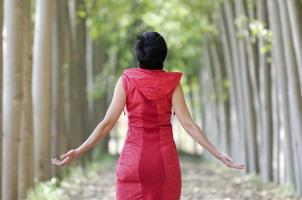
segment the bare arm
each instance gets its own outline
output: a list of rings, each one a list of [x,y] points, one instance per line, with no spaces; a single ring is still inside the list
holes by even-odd
[[[59,166],[63,166],[68,164],[74,159],[79,157],[83,154],[88,150],[94,146],[105,137],[114,126],[119,117],[123,110],[126,103],[126,96],[125,92],[123,88],[122,81],[121,77],[120,77],[117,82],[114,91],[113,97],[108,109],[103,119],[97,126],[91,134],[83,144],[76,149],[73,149],[60,157],[64,160],[60,161],[56,160],[57,159],[52,159],[53,163]]]
[[[79,155],[81,155],[94,146],[105,137],[114,126],[119,117],[123,110],[126,102],[126,97],[122,84],[121,76],[117,81],[112,99],[112,100],[106,113],[104,118],[103,119],[97,126],[88,138],[81,146],[76,149],[79,153]]]
[[[208,139],[207,137],[198,125],[193,121],[185,100],[183,91],[182,87],[179,83],[175,90],[172,97],[172,105],[178,119],[182,126],[189,135],[197,142],[206,149],[213,155],[218,159],[220,159],[222,155]]]
[[[181,84],[179,83],[177,87],[175,89],[172,98],[172,104],[173,110],[174,110],[179,121],[185,130],[191,137],[208,151],[216,158],[222,161],[226,166],[231,167],[238,169],[243,169],[244,165],[237,163],[233,163],[232,159],[226,154],[224,153],[220,153],[212,143],[210,142],[205,134],[197,124],[193,121],[185,100],[183,90]]]

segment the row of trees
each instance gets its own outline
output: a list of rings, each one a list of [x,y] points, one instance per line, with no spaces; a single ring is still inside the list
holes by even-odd
[[[1,136],[2,140],[1,147],[1,199],[5,200],[12,199],[24,199],[28,190],[40,181],[48,180],[52,176],[60,176],[66,171],[57,169],[51,163],[50,157],[57,157],[69,148],[73,148],[79,145],[88,135],[96,124],[100,120],[107,105],[106,101],[91,98],[86,87],[90,86],[95,81],[96,75],[102,70],[105,54],[101,45],[88,47],[97,49],[96,53],[86,58],[86,43],[91,42],[91,37],[86,32],[86,20],[79,14],[85,7],[84,1],[40,0],[32,1],[6,0],[1,4],[3,13],[3,38],[0,42],[3,42],[3,62],[0,63],[3,68],[3,86],[1,86],[1,94],[3,98],[1,115],[2,119]],[[93,155],[90,151],[82,161],[87,160]],[[111,89],[112,85],[106,85]]]
[[[260,175],[264,182],[273,181],[284,185],[289,184],[294,184],[298,194],[302,194],[302,101],[302,18],[301,14],[302,4],[299,0],[277,1],[272,0],[262,1],[237,0],[233,1],[227,0],[221,3],[215,13],[208,18],[216,26],[218,31],[208,35],[203,44],[204,49],[199,77],[202,88],[203,103],[203,122],[206,132],[210,133],[214,142],[222,149],[237,159],[247,163],[247,172]]]

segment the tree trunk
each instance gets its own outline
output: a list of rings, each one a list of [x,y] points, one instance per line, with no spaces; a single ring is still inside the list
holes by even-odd
[[[296,57],[298,69],[299,78],[300,82],[299,82],[301,87],[300,88],[302,93],[302,28],[301,21],[302,15],[301,13],[302,7],[301,3],[299,4],[298,0],[290,0],[286,1],[287,4],[289,17],[290,21],[290,25],[293,41],[294,51],[296,55]]]
[[[0,44],[0,106],[1,104],[0,109],[0,197],[2,197],[2,154],[3,150],[2,145],[3,145],[2,141],[3,131],[2,127],[2,123],[3,117],[2,119],[3,113],[2,106],[3,100],[2,102],[3,97],[2,93],[3,91],[3,87],[2,83],[3,79],[2,80],[3,74],[3,58],[2,60],[3,53],[2,49],[3,49],[2,41],[3,41],[2,35],[3,21],[3,1],[1,1],[0,6]]]
[[[4,10],[3,55],[4,58],[3,63],[3,102],[2,106],[3,112],[3,146],[2,157],[5,162],[3,162],[2,173],[2,200],[12,200],[17,199],[17,191],[18,187],[17,183],[18,177],[18,156],[21,120],[21,107],[23,95],[22,88],[23,62],[23,50],[24,14],[24,1],[10,0],[4,0]]]
[[[278,3],[280,13],[281,27],[282,32],[285,58],[288,82],[288,95],[290,103],[289,105],[290,113],[290,122],[293,139],[293,147],[295,156],[294,157],[295,175],[295,179],[297,191],[298,194],[302,194],[302,172],[301,168],[302,164],[302,157],[301,159],[302,151],[302,136],[301,132],[302,128],[302,110],[301,91],[299,87],[298,66],[296,61],[296,57],[294,51],[293,41],[291,35],[291,31],[289,25],[289,19],[287,9],[287,5],[283,3],[283,2],[279,0]]]
[[[93,79],[93,85],[97,84],[98,77],[101,75],[105,67],[106,57],[106,52],[105,48],[100,40],[100,39],[93,41],[93,70],[94,74]],[[102,120],[105,115],[106,111],[106,105],[105,96],[107,95],[102,94],[97,98],[93,99],[94,111],[94,117],[93,121],[95,126]],[[93,152],[92,159],[97,159],[101,157],[103,153],[107,153],[108,151],[109,150],[101,145],[93,149]],[[119,140],[119,137],[115,139]]]
[[[261,150],[261,171],[262,179],[267,182],[273,179],[273,147],[272,143],[273,139],[272,103],[271,78],[271,65],[267,63],[267,55],[260,50],[264,45],[264,36],[260,35],[258,42],[258,56],[259,88],[258,86],[259,94],[259,98],[260,102],[259,103],[261,124],[262,130],[259,134],[261,137],[260,152]],[[266,5],[264,1],[258,0],[257,3],[257,17],[260,22],[263,23],[264,28],[266,28],[268,23],[266,9],[267,11]]]
[[[55,0],[54,7],[53,32],[52,55],[52,87],[52,98],[51,133],[51,157],[56,158],[60,156],[63,152],[63,148],[66,141],[64,134],[66,133],[65,121],[64,94],[65,94],[64,87],[64,52],[66,47],[64,44],[65,39],[64,36],[64,31],[65,24],[63,24],[65,16],[64,17],[65,7],[66,1]],[[54,176],[61,172],[63,172],[54,166],[52,166],[51,171],[52,176]]]
[[[238,160],[245,160],[247,167],[247,171],[250,172],[253,168],[252,163],[249,162],[248,147],[247,143],[248,143],[245,132],[246,129],[244,121],[243,111],[242,90],[239,77],[238,71],[239,67],[238,48],[234,23],[234,14],[230,2],[224,0],[224,4],[223,2],[227,26],[226,26],[228,34],[230,41],[230,48],[232,61],[232,65],[231,65],[233,77],[232,77],[231,81],[234,81],[234,89],[236,101],[236,120],[239,132],[238,133],[238,137],[231,139],[240,141],[234,143],[236,146],[234,151],[240,153]],[[244,151],[241,149],[244,148]]]
[[[72,56],[71,75],[70,79],[71,83],[71,112],[72,121],[71,129],[72,139],[73,139],[71,148],[77,148],[83,140],[87,139],[88,135],[87,124],[87,105],[86,82],[86,69],[85,65],[86,45],[86,25],[85,23],[86,19],[78,15],[78,12],[85,9],[85,4],[83,0],[71,0],[70,3],[71,32],[72,34]],[[85,158],[80,160],[83,167],[84,165]],[[76,117],[72,117],[73,116],[78,116]]]
[[[18,183],[18,199],[25,199],[28,190],[34,186],[34,178],[33,180],[34,172],[34,167],[33,162],[34,164],[33,133],[33,125],[32,102],[32,93],[31,89],[32,73],[32,34],[31,30],[30,9],[30,1],[25,1],[24,18],[23,53],[23,94],[21,123],[20,134],[19,160]]]
[[[226,113],[226,106],[224,96],[225,91],[224,90],[224,82],[223,82],[225,79],[222,64],[224,59],[222,55],[219,55],[218,50],[219,46],[217,42],[212,41],[212,42],[209,48],[212,56],[213,68],[213,75],[215,76],[216,88],[217,102],[218,100],[217,107],[218,111],[217,114],[219,125],[219,131],[220,137],[219,141],[221,149],[225,152],[229,153],[229,148],[228,144],[230,139],[229,137],[229,133],[227,127],[227,119],[228,117]]]
[[[280,131],[279,129],[280,135],[281,144],[285,145],[283,147],[285,152],[283,164],[286,171],[289,178],[288,181],[292,182],[294,172],[293,163],[292,140],[291,129],[289,123],[290,116],[289,113],[289,100],[287,96],[287,90],[288,86],[287,73],[285,67],[285,59],[283,51],[284,47],[282,41],[280,22],[279,14],[277,5],[273,0],[269,0],[268,3],[269,18],[271,29],[273,32],[273,46],[272,51],[273,61],[272,65],[276,68],[273,74],[274,77],[273,82],[276,86],[278,95],[277,101],[279,109],[280,124],[281,124]]]
[[[229,140],[227,144],[229,145],[229,154],[236,159],[238,156],[238,154],[234,147],[237,143],[233,140],[238,137],[238,128],[239,128],[236,124],[235,114],[236,110],[235,84],[233,80],[233,75],[231,67],[232,63],[232,61],[231,52],[229,51],[230,47],[230,44],[227,30],[226,29],[227,25],[225,21],[225,14],[222,6],[221,8],[218,12],[219,16],[218,21],[218,25],[221,33],[220,36],[222,44],[222,49],[224,57],[226,72],[227,79],[229,87],[228,94],[229,104],[228,111],[229,115],[228,119],[229,119],[228,127],[229,127],[227,131],[230,133],[229,138]]]
[[[34,139],[35,149],[35,177],[36,181],[42,181],[46,180],[51,176],[50,169],[50,158],[51,152],[50,141],[51,103],[51,64],[52,24],[52,12],[53,0],[36,0],[36,10],[35,21],[36,23],[34,35],[34,44],[33,67],[33,82],[32,86],[33,100]]]
[[[242,97],[243,105],[243,109],[244,113],[243,114],[246,127],[245,133],[247,138],[248,153],[249,157],[250,168],[250,172],[256,174],[259,172],[258,154],[257,141],[256,121],[255,116],[255,111],[253,105],[253,97],[251,87],[251,82],[249,78],[248,69],[247,54],[247,50],[246,46],[249,45],[245,43],[244,40],[237,37],[238,51],[240,66],[236,71],[240,72],[239,73],[239,78],[241,86],[242,92]],[[236,17],[246,16],[242,0],[235,0],[235,9]]]
[[[72,89],[71,82],[71,68],[73,63],[72,60],[72,40],[71,27],[71,23],[69,15],[69,6],[68,1],[59,1],[61,2],[60,7],[60,9],[62,16],[61,20],[62,18],[63,37],[64,38],[63,43],[63,61],[64,89],[64,97],[63,95],[64,101],[64,116],[65,128],[66,134],[62,135],[64,137],[61,142],[60,145],[60,152],[64,152],[68,150],[68,148],[72,146],[72,143],[74,136],[72,132],[72,119],[73,119],[71,111],[71,87]]]

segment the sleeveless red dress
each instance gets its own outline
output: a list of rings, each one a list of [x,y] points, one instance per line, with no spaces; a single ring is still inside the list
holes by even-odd
[[[174,90],[180,81],[182,74],[181,72],[169,72],[157,69],[153,70],[138,68],[128,68],[123,71],[122,75],[122,82],[127,96],[126,105],[128,120],[128,128],[125,142],[118,160],[116,170],[116,200],[179,200],[181,195],[182,182],[180,164],[176,145],[174,141],[171,122],[172,96]]]

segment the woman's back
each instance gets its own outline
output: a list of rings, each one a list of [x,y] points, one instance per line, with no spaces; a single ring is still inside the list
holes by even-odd
[[[138,68],[130,68],[124,70],[122,76],[123,86],[127,97],[126,104],[128,119],[128,128],[126,140],[117,165],[116,175],[117,181],[116,195],[117,199],[123,199],[140,200],[144,199],[155,200],[166,200],[171,199],[175,200],[180,199],[181,189],[181,179],[180,166],[176,146],[173,137],[171,122],[172,96],[174,90],[181,79],[182,72],[167,72],[163,70],[153,70]]]
[[[167,72],[163,70],[151,70],[139,68],[129,68],[125,69],[122,75],[122,80],[124,88],[126,92],[127,99],[126,102],[126,106],[128,113],[129,122],[129,126],[134,127],[155,127],[170,126],[170,122],[172,102],[171,101],[173,92],[179,82],[181,78],[182,74],[181,72]]]

